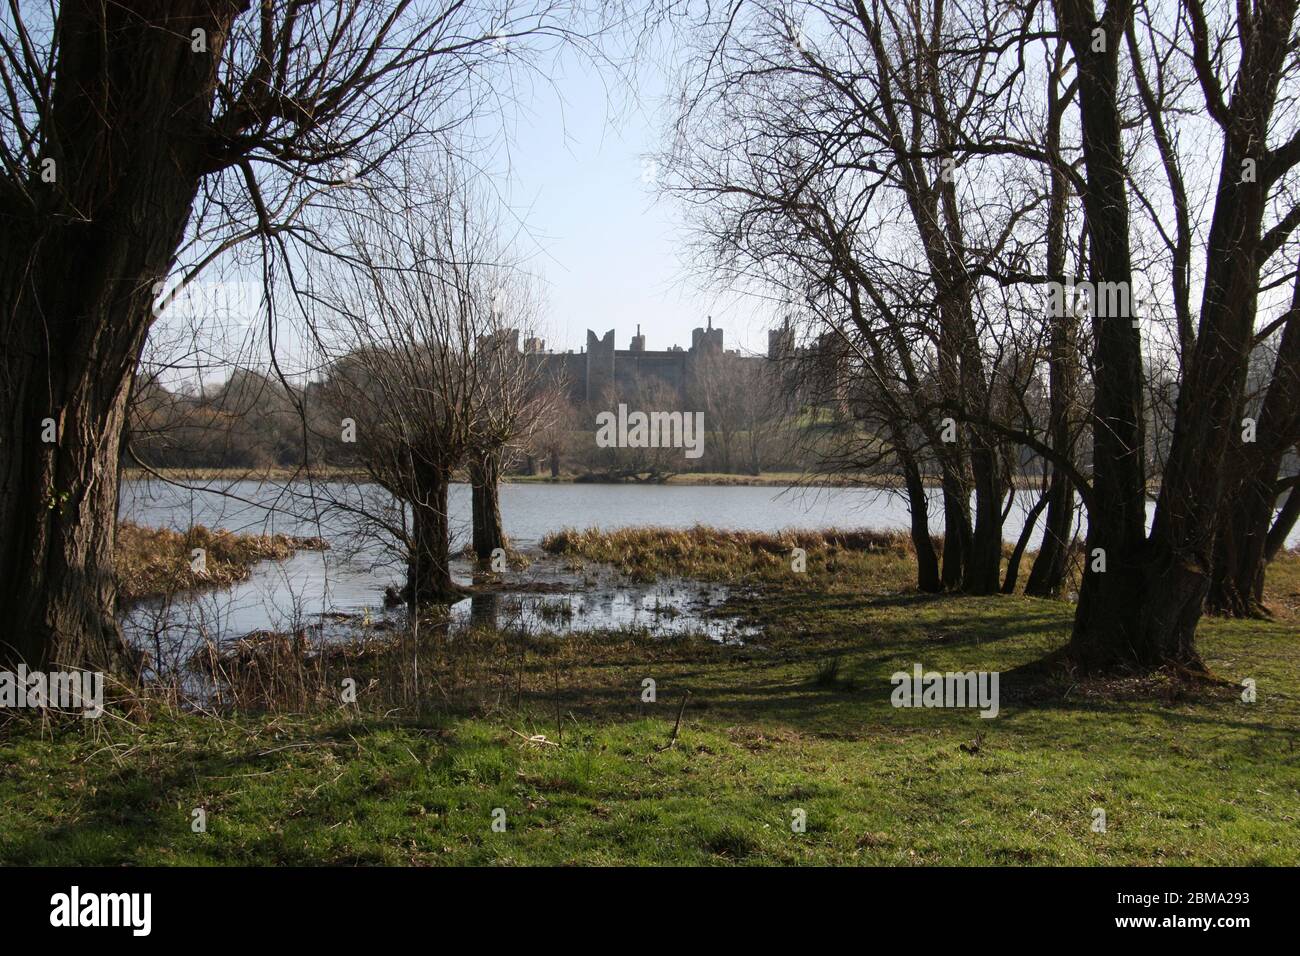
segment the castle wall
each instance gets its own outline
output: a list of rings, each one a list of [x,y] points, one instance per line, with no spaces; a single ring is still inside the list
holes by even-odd
[[[690,353],[665,351],[659,352],[635,351],[616,351],[616,377],[617,389],[620,395],[629,394],[636,389],[639,383],[647,383],[655,380],[680,393],[685,387],[688,375],[687,368]]]
[[[569,400],[576,404],[624,400],[632,396],[641,383],[656,381],[676,391],[683,408],[688,404],[695,362],[701,355],[723,352],[723,330],[712,327],[694,330],[692,350],[675,349],[648,352],[644,348],[644,336],[635,336],[632,349],[616,349],[613,329],[600,338],[588,329],[586,350],[576,353],[529,352],[530,358],[542,366],[544,378],[552,382],[566,382]],[[766,362],[771,359],[760,356],[738,357],[740,361]],[[777,343],[769,342],[769,351]]]

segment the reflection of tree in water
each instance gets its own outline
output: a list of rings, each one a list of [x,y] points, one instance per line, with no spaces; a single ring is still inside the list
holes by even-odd
[[[496,593],[474,594],[470,599],[470,608],[469,623],[471,627],[482,627],[489,628],[497,626],[497,615],[500,604],[500,595]]]

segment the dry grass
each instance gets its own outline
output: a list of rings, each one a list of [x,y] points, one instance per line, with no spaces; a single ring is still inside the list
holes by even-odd
[[[837,559],[851,559],[869,555],[911,560],[913,552],[909,536],[905,532],[860,530],[806,530],[788,529],[774,533],[735,531],[698,525],[688,529],[641,527],[610,531],[566,529],[545,536],[541,547],[549,553],[611,564],[637,580],[650,580],[664,574],[708,580],[737,580],[754,577],[788,579],[797,547],[804,550],[809,569],[816,564],[821,571],[837,571]]]
[[[190,590],[227,586],[246,579],[257,562],[270,559],[283,560],[299,550],[326,550],[328,546],[324,539],[299,537],[281,534],[267,535],[233,533],[225,530],[212,531],[200,524],[183,533],[168,529],[154,529],[123,522],[118,526],[115,563],[122,601],[132,601]],[[194,549],[204,550],[205,568],[196,571],[192,564]]]

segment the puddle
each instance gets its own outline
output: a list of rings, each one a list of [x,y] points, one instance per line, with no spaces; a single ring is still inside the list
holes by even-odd
[[[672,637],[695,634],[723,643],[740,644],[758,633],[758,628],[741,624],[736,617],[719,612],[731,593],[727,588],[674,580],[646,585],[606,584],[584,591],[564,594],[517,591],[486,593],[461,601],[450,608],[452,623],[491,626],[504,631],[526,631],[534,634],[620,630],[632,630],[650,637]]]
[[[131,607],[122,618],[127,637],[150,653],[158,669],[175,671],[199,648],[209,643],[222,647],[256,632],[305,633],[315,641],[342,642],[367,634],[399,630],[406,624],[406,608],[384,608],[383,591],[398,575],[331,562],[329,552],[300,552],[284,562],[264,562],[255,567],[249,579],[225,589],[143,601]],[[612,569],[587,565],[577,571],[565,560],[538,551],[527,555],[531,566],[494,576],[483,590],[448,607],[451,630],[476,626],[535,635],[631,630],[650,639],[700,635],[719,643],[742,644],[761,631],[722,610],[735,588],[674,578],[646,583],[631,581]],[[453,574],[462,585],[472,585],[473,565],[466,560],[453,561]]]

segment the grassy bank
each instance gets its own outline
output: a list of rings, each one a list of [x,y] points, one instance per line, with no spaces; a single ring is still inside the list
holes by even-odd
[[[1094,683],[1037,679],[1018,671],[1067,639],[1072,608],[1068,603],[1016,597],[921,596],[907,591],[908,559],[888,538],[808,536],[808,573],[788,573],[783,540],[716,542],[704,558],[685,540],[644,532],[631,565],[652,574],[683,571],[741,584],[727,608],[765,626],[763,637],[742,648],[689,639],[649,641],[625,633],[544,639],[479,631],[452,641],[428,640],[420,705],[385,715],[382,669],[354,659],[360,700],[304,714],[179,717],[155,712],[148,721],[72,720],[44,730],[32,719],[12,719],[0,729],[0,861],[45,863],[484,864],[574,863],[1163,864],[1295,864],[1300,862],[1300,754],[1293,743],[1300,728],[1300,558],[1286,555],[1270,575],[1273,622],[1204,621],[1199,642],[1211,667],[1224,679],[1255,679],[1259,699],[1244,704],[1233,687],[1190,686],[1161,677]],[[1000,715],[982,720],[974,711],[894,708],[888,676],[917,662],[933,670],[995,669],[1003,673]],[[577,562],[639,543],[631,534],[550,544]],[[190,829],[196,807],[207,810],[207,832]],[[642,702],[645,679],[656,681],[657,701]],[[1096,808],[1106,810],[1106,832],[1092,830]],[[505,832],[491,829],[495,808],[505,810]],[[806,833],[791,832],[797,810],[806,813]],[[669,744],[683,698],[680,732]]]
[[[664,484],[679,486],[748,486],[781,487],[806,485],[812,487],[853,487],[878,490],[902,490],[902,481],[894,474],[817,475],[796,471],[766,471],[756,475],[715,472],[684,472],[665,476]],[[371,478],[361,471],[325,466],[311,469],[274,467],[261,469],[227,468],[163,468],[150,471],[127,468],[123,477],[132,480],[146,480],[157,476],[183,485],[245,481],[280,483],[305,480],[367,482]],[[559,477],[552,477],[547,470],[534,475],[508,474],[501,478],[506,484],[551,484],[602,483],[598,477],[585,473],[565,470]],[[1040,491],[1041,479],[1018,476],[1014,479],[1016,488]],[[925,479],[926,487],[940,488],[940,479],[936,476]],[[1159,492],[1159,483],[1152,483],[1147,491],[1153,495]],[[454,481],[467,482],[465,472],[457,472]],[[609,483],[636,484],[629,480]]]
[[[801,588],[810,580],[824,587],[847,581],[859,587],[906,589],[916,572],[910,538],[903,532],[790,530],[774,533],[724,530],[700,525],[685,529],[642,527],[610,531],[568,528],[546,535],[541,542],[543,550],[577,563],[588,562],[611,565],[638,581],[653,580],[662,576],[681,576],[699,580],[740,584],[760,582],[767,586]],[[804,572],[795,572],[796,547],[804,551]]]
[[[274,467],[263,469],[226,468],[164,468],[151,471],[127,468],[123,477],[132,480],[146,480],[156,476],[182,484],[217,482],[256,481],[284,482],[312,479],[319,481],[369,481],[365,472],[334,467],[315,467],[309,472],[299,468]],[[691,472],[668,476],[666,483],[677,485],[765,486],[788,486],[807,480],[808,476],[793,470],[752,475],[715,472]],[[535,475],[513,474],[503,476],[503,482],[529,484],[577,483],[593,480],[591,476],[579,472],[565,471],[556,479],[547,471]],[[869,480],[826,476],[820,483],[842,485],[873,483]],[[468,477],[463,472],[457,474],[456,480],[465,481]],[[892,487],[882,477],[880,487]]]
[[[183,533],[168,529],[147,528],[123,521],[117,528],[115,560],[121,598],[127,602],[186,591],[226,586],[247,579],[254,565],[263,560],[283,560],[298,550],[324,550],[327,546],[323,539],[298,537],[281,534],[265,535],[237,533],[221,530],[212,531],[200,524]],[[201,550],[201,563],[196,561],[195,549]]]

